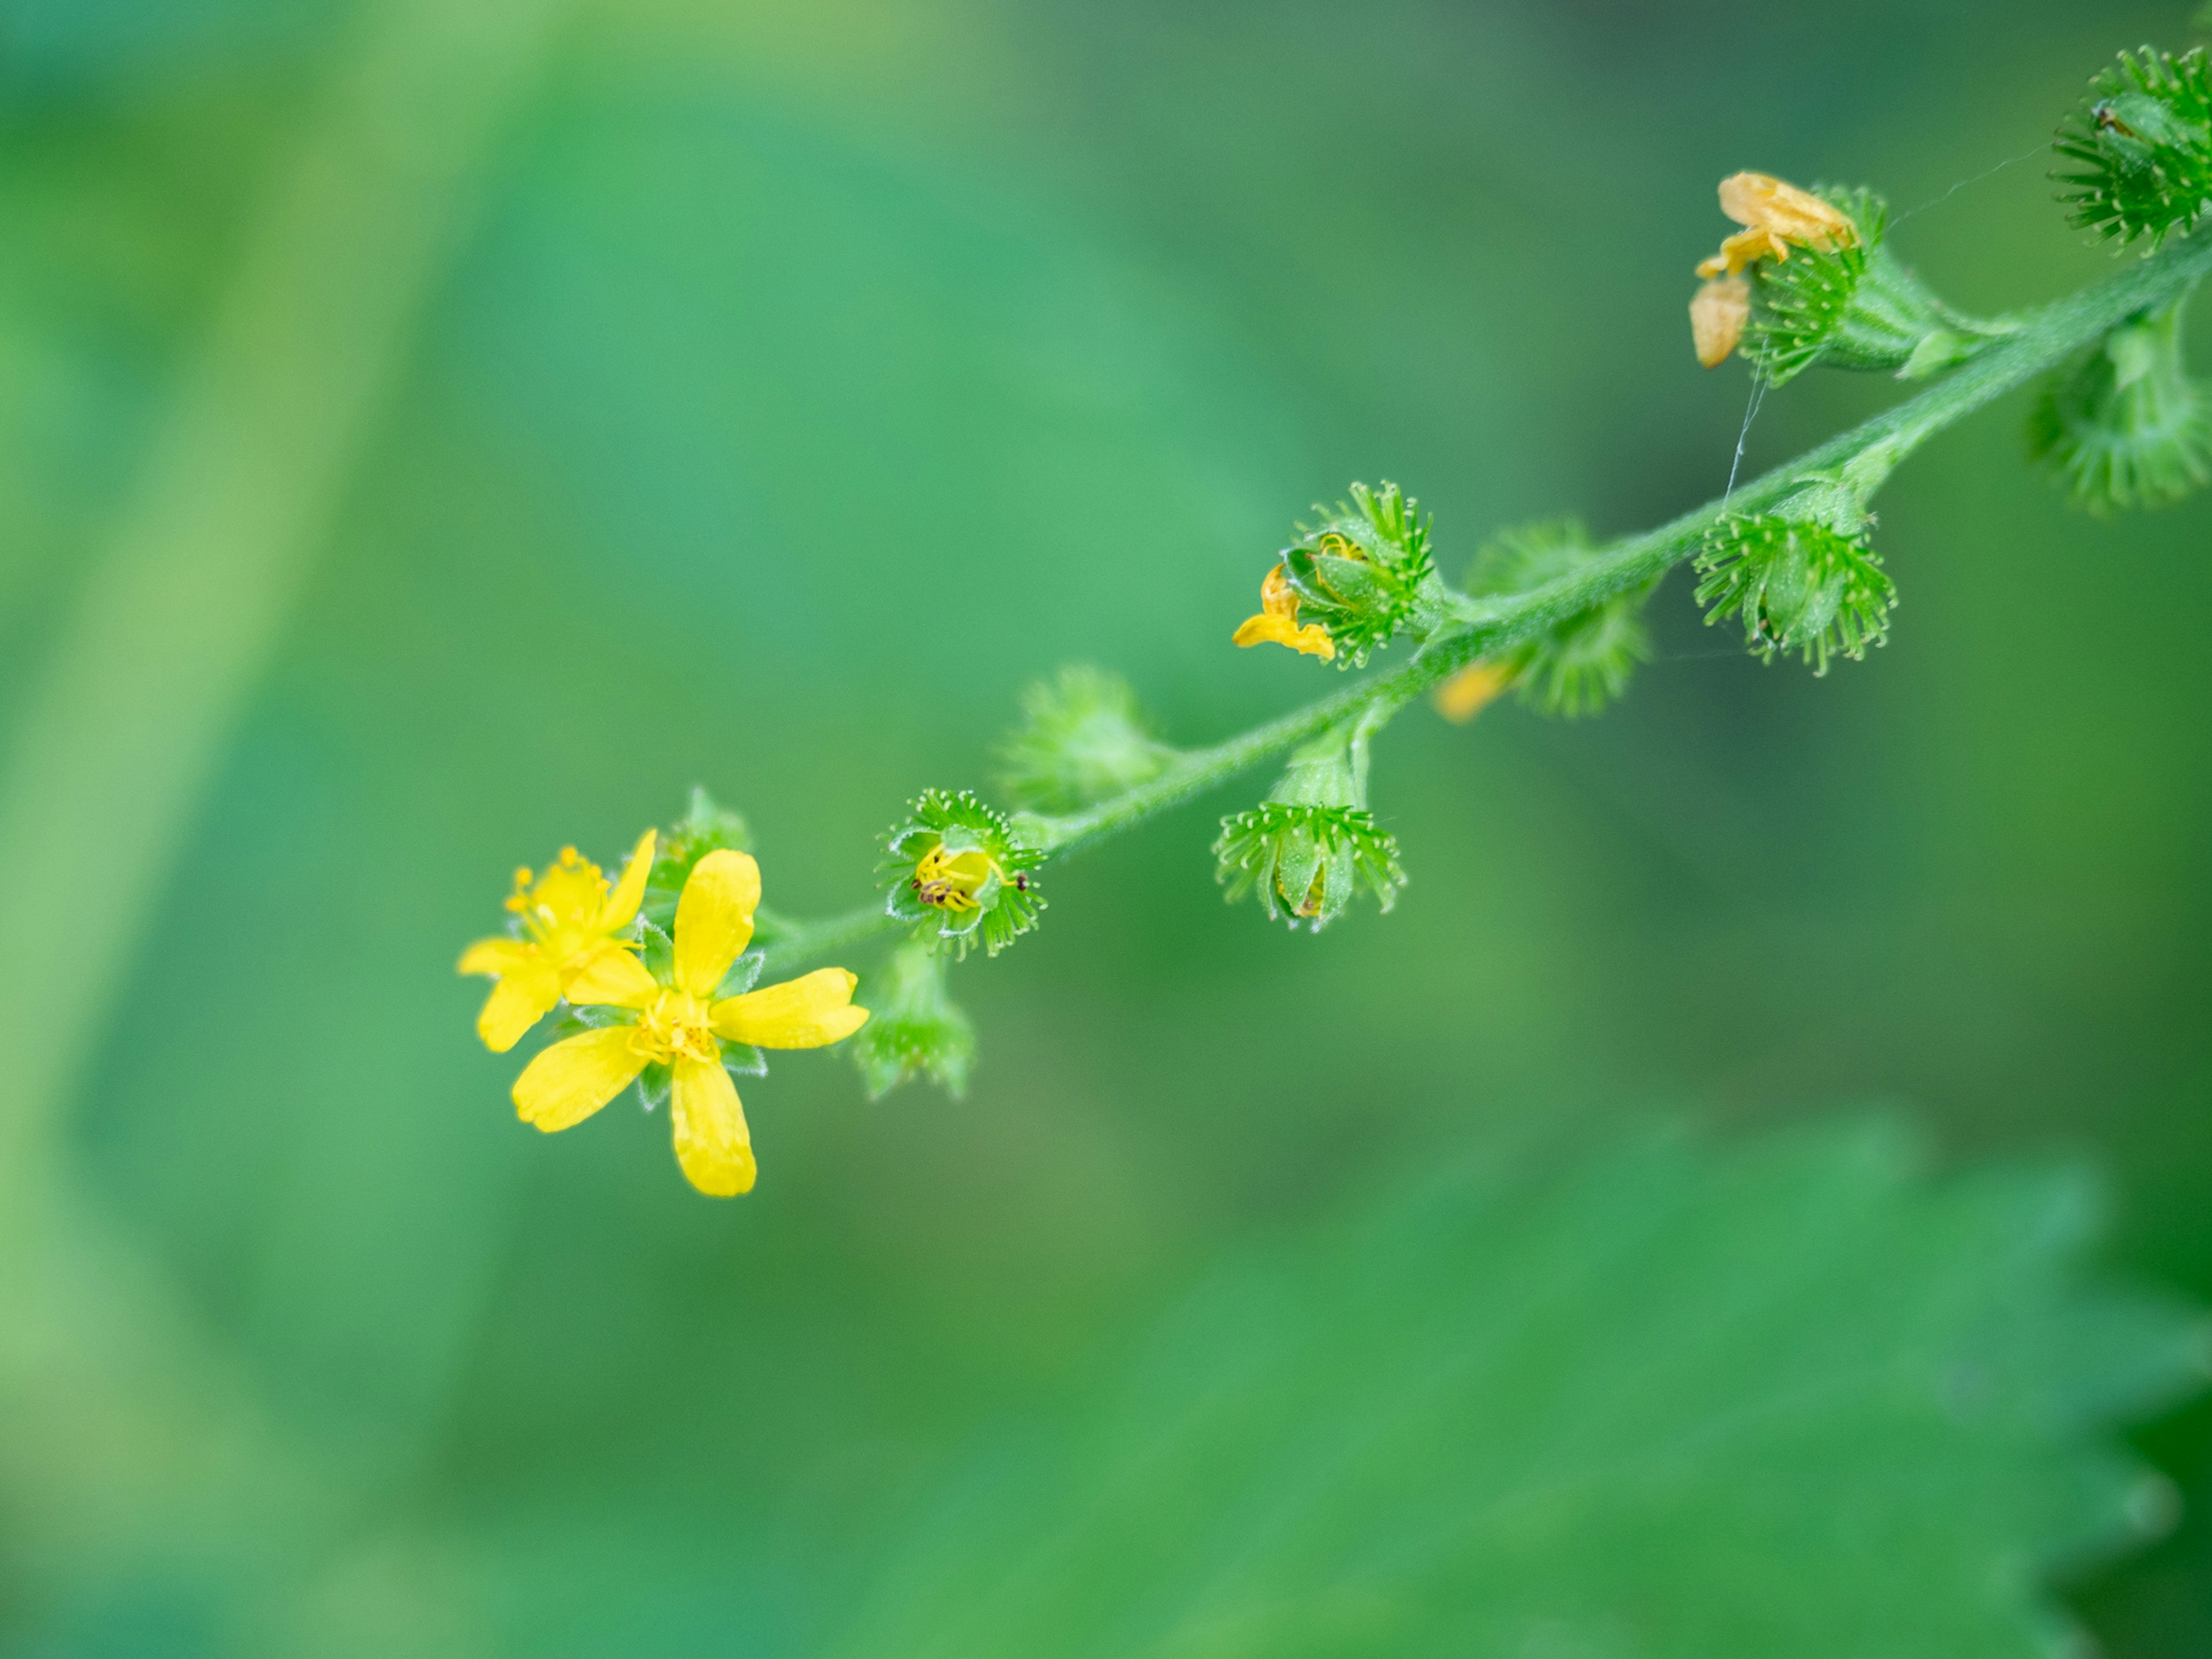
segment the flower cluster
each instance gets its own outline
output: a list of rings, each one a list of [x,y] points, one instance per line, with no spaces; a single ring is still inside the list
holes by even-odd
[[[910,804],[910,816],[887,833],[878,874],[887,890],[887,914],[911,927],[916,938],[933,939],[961,957],[979,940],[993,957],[1036,926],[1043,904],[1033,872],[1042,864],[1042,854],[1018,839],[1008,820],[971,793],[931,790]]]
[[[759,867],[748,854],[726,846],[676,854],[684,860],[669,933],[639,914],[655,869],[656,834],[649,830],[639,842],[619,881],[611,884],[598,867],[568,848],[540,878],[520,870],[508,907],[517,916],[514,933],[471,945],[459,970],[495,978],[477,1028],[494,1052],[506,1052],[562,1000],[569,1004],[568,1034],[534,1056],[513,1086],[520,1118],[547,1133],[574,1127],[638,1083],[648,1107],[671,1100],[675,1152],[684,1175],[700,1192],[723,1197],[750,1191],[757,1174],[748,1127],[731,1072],[764,1073],[759,1048],[817,1048],[851,1036],[870,1017],[850,1001],[856,978],[841,968],[824,968],[795,980],[755,990],[763,957],[747,951],[761,890]]]
[[[1357,483],[1334,510],[1316,506],[1322,518],[1282,552],[1261,584],[1261,611],[1242,624],[1233,638],[1238,647],[1273,641],[1347,667],[1364,665],[1372,651],[1409,626],[1419,631],[1433,619],[1424,614],[1442,597],[1429,548],[1429,527],[1414,501],[1387,481],[1378,491]],[[1313,619],[1300,625],[1302,613]]]
[[[1718,252],[1698,264],[1696,273],[1705,283],[1691,306],[1693,340],[1699,361],[1709,368],[1719,365],[1736,349],[1750,316],[1752,290],[1741,274],[1758,260],[1790,261],[1794,246],[1826,254],[1858,244],[1860,234],[1850,218],[1822,198],[1769,175],[1743,171],[1723,180],[1718,189],[1722,211],[1745,228],[1725,239]]]

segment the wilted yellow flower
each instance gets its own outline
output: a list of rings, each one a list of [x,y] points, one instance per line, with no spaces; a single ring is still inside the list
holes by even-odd
[[[1455,723],[1466,723],[1513,684],[1513,675],[1504,665],[1489,661],[1476,661],[1454,673],[1437,686],[1431,696],[1434,706],[1444,718]]]
[[[609,955],[621,956],[636,948],[634,942],[613,938],[636,918],[655,854],[656,831],[641,836],[619,881],[611,890],[601,870],[569,847],[538,877],[520,867],[506,907],[519,917],[519,936],[482,940],[468,948],[458,965],[460,974],[492,975],[496,981],[479,1015],[477,1030],[492,1051],[504,1054],[568,993],[577,978]]]
[[[789,981],[717,1000],[714,994],[750,939],[761,889],[757,864],[746,854],[721,848],[699,860],[678,898],[670,977],[664,982],[627,951],[602,954],[569,987],[571,1002],[624,1010],[635,1018],[568,1038],[537,1054],[514,1085],[513,1097],[521,1119],[548,1133],[572,1127],[614,1099],[652,1064],[670,1066],[674,1147],[686,1177],[702,1193],[726,1197],[750,1190],[757,1173],[741,1103],[721,1056],[723,1041],[773,1048],[819,1048],[849,1036],[866,1022],[869,1011],[849,1004],[856,977],[843,969],[823,969]]]
[[[1708,368],[1717,367],[1737,348],[1749,321],[1751,295],[1749,284],[1741,276],[1730,276],[1706,282],[1689,306],[1695,351],[1700,364]]]
[[[1232,641],[1240,647],[1270,641],[1328,659],[1333,659],[1336,649],[1325,628],[1317,623],[1297,626],[1298,598],[1289,587],[1283,566],[1279,562],[1263,580],[1261,612],[1244,622],[1236,632]]]
[[[1827,253],[1857,244],[1860,233],[1850,217],[1815,195],[1768,175],[1744,171],[1723,180],[1718,194],[1723,213],[1747,228],[1727,238],[1718,253],[1700,263],[1696,274],[1707,279],[1735,276],[1761,258],[1787,261],[1792,243]]]

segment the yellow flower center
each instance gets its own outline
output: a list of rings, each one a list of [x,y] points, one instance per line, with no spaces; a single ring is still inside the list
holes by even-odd
[[[708,1002],[678,988],[665,988],[646,1006],[633,1030],[632,1047],[650,1062],[666,1064],[679,1057],[711,1062],[720,1060],[719,1042],[712,1028]]]
[[[978,908],[977,892],[994,872],[1004,884],[1026,890],[1026,877],[1009,878],[995,860],[980,848],[949,854],[942,842],[919,860],[912,885],[921,902],[958,915]]]

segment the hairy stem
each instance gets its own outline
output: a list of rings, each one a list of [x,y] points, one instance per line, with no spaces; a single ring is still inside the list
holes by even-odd
[[[2119,322],[2176,298],[2212,270],[2212,235],[2179,242],[2095,285],[2016,319],[2017,330],[1929,389],[1738,489],[1656,529],[1628,538],[1570,575],[1516,596],[1459,601],[1458,615],[1430,636],[1409,660],[1212,747],[1182,753],[1156,778],[1077,814],[1021,819],[1024,833],[1052,858],[1067,854],[1136,825],[1365,710],[1392,711],[1468,664],[1518,644],[1622,592],[1656,578],[1696,553],[1723,512],[1752,513],[1774,507],[1820,481],[1838,477],[1869,490],[1928,439],[2093,344]],[[769,967],[780,969],[858,942],[895,924],[879,908],[799,927],[768,951]]]

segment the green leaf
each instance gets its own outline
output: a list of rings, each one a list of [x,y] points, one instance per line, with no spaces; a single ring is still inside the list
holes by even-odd
[[[2172,1306],[2084,1285],[2078,1261],[2095,1206],[2076,1174],[2012,1170],[1930,1182],[1895,1123],[1863,1121],[1766,1137],[1733,1151],[1655,1133],[1595,1157],[1539,1150],[1468,1159],[1319,1243],[1227,1266],[1076,1400],[1017,1443],[988,1445],[929,1506],[833,1654],[921,1659],[1420,1656],[2019,1659],[2062,1651],[2068,1628],[2038,1577],[2137,1539],[2172,1513],[2160,1486],[2118,1449],[2110,1425],[2197,1386],[2206,1363],[2202,1322]]]

